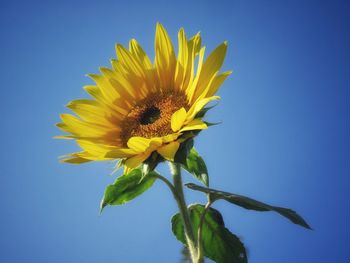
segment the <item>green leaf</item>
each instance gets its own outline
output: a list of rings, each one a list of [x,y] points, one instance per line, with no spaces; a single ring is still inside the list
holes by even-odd
[[[247,258],[244,246],[241,242],[238,237],[233,234],[226,228],[225,228],[222,216],[218,211],[210,207],[205,215],[202,228],[202,242],[203,252],[205,256],[219,263],[247,263]],[[178,213],[172,217],[172,230],[177,239],[186,245],[184,230],[181,215]],[[197,233],[201,216],[205,209],[203,205],[197,204],[189,206],[190,217],[194,228],[195,233]]]
[[[108,205],[121,205],[130,201],[140,195],[152,186],[156,178],[154,175],[157,173],[151,172],[141,180],[143,175],[141,170],[142,169],[139,168],[132,170],[129,174],[118,177],[114,183],[106,187],[104,195],[100,205],[100,212]]]
[[[307,224],[305,220],[293,210],[287,208],[272,206],[250,198],[240,195],[234,194],[213,189],[204,187],[190,183],[185,185],[192,190],[200,191],[210,195],[214,199],[223,199],[229,202],[239,206],[250,210],[261,211],[274,211],[287,218],[292,222],[308,229],[312,228]]]
[[[204,184],[204,185],[209,186],[209,180],[208,171],[205,163],[203,159],[193,147],[188,154],[186,160],[186,162],[182,164],[183,168],[193,175],[194,176]]]

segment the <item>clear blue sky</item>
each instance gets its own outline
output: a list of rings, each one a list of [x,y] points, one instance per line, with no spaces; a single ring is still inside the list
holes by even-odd
[[[136,1],[15,1],[2,2],[0,13],[1,93],[1,117],[0,234],[0,261],[8,263],[19,262],[132,262],[177,263],[180,259],[180,245],[171,234],[170,218],[176,211],[176,206],[165,186],[159,182],[143,196],[124,206],[107,208],[99,217],[99,203],[106,185],[115,179],[108,175],[113,167],[112,163],[95,163],[78,166],[58,164],[57,157],[77,149],[73,142],[54,140],[53,136],[61,133],[54,127],[60,113],[68,111],[63,106],[72,99],[87,97],[81,86],[92,83],[84,74],[97,72],[100,65],[109,66],[109,59],[115,56],[114,47],[115,42],[126,44],[130,38],[137,38],[153,58],[153,42],[156,21],[161,21],[175,40],[179,28],[183,26],[189,35],[201,31],[208,51],[226,39],[229,43],[228,55],[223,70],[235,70],[218,94],[222,96],[220,104],[208,114],[208,120],[224,122],[202,133],[196,142],[196,146],[207,162],[213,187],[250,196],[276,205],[290,207],[302,214],[315,230],[307,231],[272,213],[261,213],[246,211],[223,202],[214,205],[223,212],[227,227],[241,237],[249,251],[250,263],[311,263],[348,262],[350,235],[349,225],[350,159],[349,121],[350,105],[350,4],[340,1],[174,1],[170,2]],[[205,201],[200,194],[187,192],[188,202]],[[190,175],[185,175],[185,181],[192,181]]]

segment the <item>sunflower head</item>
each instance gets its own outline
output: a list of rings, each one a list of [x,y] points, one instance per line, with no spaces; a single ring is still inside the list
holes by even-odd
[[[231,72],[218,73],[226,56],[227,42],[222,43],[204,60],[205,47],[201,47],[201,38],[199,33],[189,39],[182,28],[178,33],[178,52],[176,57],[173,45],[165,29],[161,24],[157,24],[155,38],[155,58],[153,64],[136,40],[132,39],[129,43],[128,49],[120,45],[116,45],[117,59],[111,60],[112,68],[100,68],[101,74],[89,74],[96,85],[83,87],[91,95],[93,99],[81,99],[72,101],[66,106],[77,115],[61,114],[62,123],[56,124],[60,129],[70,134],[58,138],[75,139],[83,151],[67,154],[61,161],[76,164],[97,160],[111,160],[120,159],[125,168],[129,170],[137,167],[151,158],[173,160],[181,145],[200,131],[209,127],[203,120],[203,108],[211,101],[220,99],[215,94],[218,89]]]

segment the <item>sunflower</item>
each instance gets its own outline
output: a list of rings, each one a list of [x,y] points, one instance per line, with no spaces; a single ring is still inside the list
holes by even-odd
[[[227,48],[227,42],[223,42],[204,60],[205,47],[201,47],[201,38],[199,32],[188,40],[183,29],[178,32],[178,54],[176,58],[173,45],[164,27],[158,23],[156,27],[155,40],[155,59],[153,64],[147,55],[135,39],[130,40],[128,49],[119,44],[115,45],[118,59],[111,59],[111,68],[100,67],[101,74],[88,74],[97,85],[83,87],[91,95],[93,99],[80,99],[72,101],[66,106],[77,115],[65,114],[60,115],[62,122],[57,124],[61,130],[70,134],[58,138],[74,139],[83,150],[63,156],[62,162],[78,164],[98,160],[121,160],[127,171],[137,167],[148,159],[153,153],[157,153],[164,159],[173,161],[176,153],[189,132],[197,132],[208,127],[206,123],[202,120],[203,114],[198,114],[209,102],[221,98],[214,95],[220,86],[232,72],[218,73],[224,61]]]

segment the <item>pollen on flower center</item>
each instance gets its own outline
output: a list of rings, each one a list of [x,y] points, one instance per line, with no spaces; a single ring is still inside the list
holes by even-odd
[[[183,107],[187,110],[190,108],[185,94],[173,91],[159,94],[155,93],[151,94],[146,98],[135,105],[124,119],[121,126],[122,129],[121,134],[121,139],[123,146],[126,146],[129,138],[137,136],[148,138],[165,136],[172,133],[171,126],[171,115],[178,110]]]

